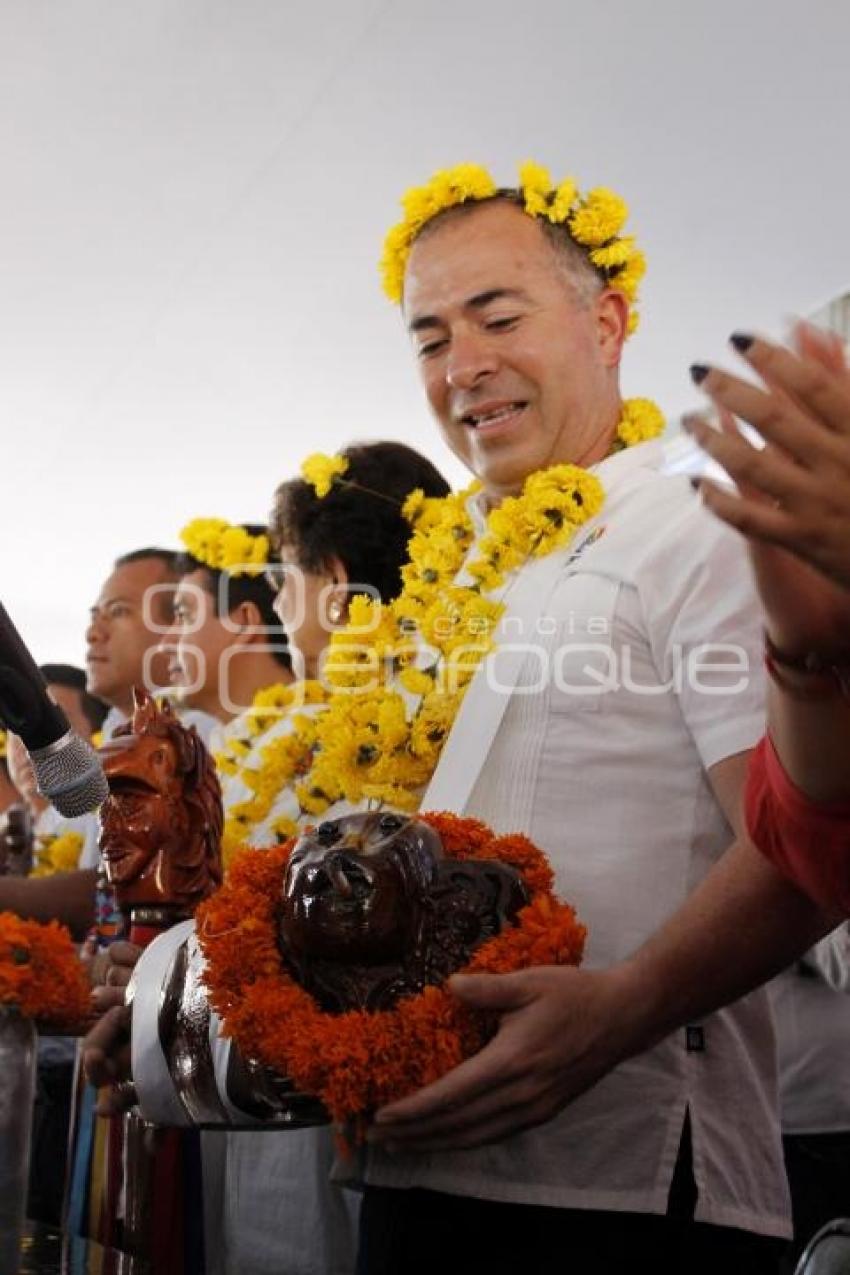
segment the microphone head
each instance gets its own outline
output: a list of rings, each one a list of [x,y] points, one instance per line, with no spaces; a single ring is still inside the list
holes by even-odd
[[[39,791],[65,818],[72,818],[97,809],[108,796],[109,788],[99,757],[91,745],[73,732],[68,732],[65,736],[45,748],[33,750],[30,755]]]

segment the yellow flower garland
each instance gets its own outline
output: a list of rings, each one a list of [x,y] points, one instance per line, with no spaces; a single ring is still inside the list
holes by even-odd
[[[315,723],[309,712],[296,711],[303,706],[308,709],[325,703],[328,694],[318,682],[308,681],[291,685],[277,684],[259,690],[253,698],[251,708],[240,717],[214,758],[222,782],[225,801],[222,859],[226,870],[234,852],[252,840],[251,833],[267,819],[280,791],[296,787],[298,777],[309,770],[316,741]],[[273,822],[271,830],[278,845],[298,832],[298,824],[294,818],[282,816]],[[251,794],[246,800],[227,802],[230,779],[238,780]],[[286,732],[267,740],[262,738],[286,715]],[[311,812],[300,802],[299,817]]]
[[[637,301],[638,287],[646,269],[646,261],[634,238],[621,233],[628,216],[628,205],[618,194],[606,188],[594,188],[582,197],[572,177],[554,185],[547,168],[528,160],[519,168],[519,186],[525,212],[530,216],[566,226],[572,239],[586,250],[590,261],[605,277],[609,285],[622,292],[632,304]],[[402,197],[403,219],[387,233],[380,265],[384,290],[391,301],[401,302],[406,268],[413,243],[424,226],[441,212],[460,204],[491,199],[499,193],[496,183],[484,167],[472,164],[461,164],[434,174],[425,185],[408,189]],[[637,310],[632,310],[629,319],[629,335],[635,330],[638,322]]]
[[[506,499],[487,516],[487,530],[470,559],[474,530],[466,505],[477,484],[464,492],[431,501],[413,492],[404,508],[415,524],[400,597],[386,607],[364,597],[353,598],[347,628],[332,637],[323,675],[334,692],[317,722],[315,762],[303,785],[314,795],[316,815],[341,798],[356,805],[366,799],[413,811],[435,768],[466,691],[480,663],[493,648],[493,635],[504,608],[499,596],[507,577],[532,558],[541,557],[567,545],[579,527],[600,512],[605,495],[598,477],[574,465],[558,465],[528,476],[521,496]],[[663,415],[648,399],[630,399],[624,404],[614,451],[658,436],[664,429]]]
[[[420,490],[410,493],[401,512],[414,528],[400,596],[387,606],[360,595],[351,598],[347,627],[333,635],[323,673],[326,684],[306,683],[306,703],[323,707],[313,716],[291,712],[285,733],[264,743],[262,734],[272,719],[263,707],[284,713],[304,690],[299,686],[270,688],[254,698],[256,713],[248,717],[216,761],[223,776],[236,776],[252,795],[225,808],[224,864],[269,815],[281,790],[289,789],[294,797],[293,818],[280,817],[272,829],[279,844],[341,799],[354,805],[369,800],[406,810],[416,810],[423,787],[428,783],[477,667],[493,647],[493,634],[504,609],[499,597],[508,577],[532,557],[541,557],[568,544],[579,527],[600,511],[605,494],[597,476],[573,465],[560,465],[530,475],[520,496],[506,499],[487,516],[487,531],[470,557],[475,534],[467,503],[480,485],[440,498],[427,498]],[[612,452],[656,437],[664,430],[664,416],[650,399],[625,400]]]

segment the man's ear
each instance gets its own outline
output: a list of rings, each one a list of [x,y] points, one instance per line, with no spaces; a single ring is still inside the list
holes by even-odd
[[[229,618],[232,626],[237,631],[234,635],[242,645],[256,641],[268,641],[268,635],[264,631],[267,624],[259,608],[255,602],[248,600],[242,602],[230,612]]]
[[[623,293],[613,288],[609,288],[602,291],[596,299],[595,305],[598,341],[604,365],[611,368],[619,366],[623,348],[628,332],[629,304]]]

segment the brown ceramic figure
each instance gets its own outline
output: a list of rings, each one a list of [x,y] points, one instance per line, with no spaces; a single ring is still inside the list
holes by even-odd
[[[135,689],[133,717],[99,749],[110,792],[100,811],[100,845],[106,877],[129,926],[128,940],[143,947],[175,923],[191,916],[198,904],[218,887],[222,878],[220,844],[223,821],[220,787],[212,760],[194,728],[185,728],[167,705],[160,707],[146,691]],[[166,1272],[176,1268],[153,1256],[162,1238],[158,1231],[172,1232],[181,1215],[184,1184],[188,1179],[183,1157],[196,1154],[176,1129],[148,1129],[136,1111],[110,1117],[109,1146],[121,1147],[119,1175],[106,1174],[98,1205],[101,1221],[97,1239],[121,1255],[121,1270]],[[191,1059],[194,1039],[189,1025],[181,1020],[175,1027],[169,1059],[185,1055]],[[170,1221],[153,1228],[154,1203],[167,1174]]]
[[[220,842],[222,826],[221,792],[214,765],[195,729],[183,727],[168,705],[159,707],[147,692],[135,690],[133,717],[99,750],[111,792],[101,808],[101,848],[107,879],[114,889],[118,905],[125,914],[143,911],[163,925],[191,915],[200,901],[214,891],[221,882]]]
[[[421,991],[426,984],[439,983],[467,962],[475,948],[501,930],[530,899],[519,875],[502,863],[444,858],[439,834],[427,822],[392,813],[355,814],[321,824],[316,831],[301,837],[292,852],[283,886],[279,917],[279,946],[295,978],[329,1011],[389,1009],[400,996]]]

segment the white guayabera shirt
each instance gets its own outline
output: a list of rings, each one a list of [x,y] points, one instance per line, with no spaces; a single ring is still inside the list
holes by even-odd
[[[547,559],[524,569],[508,595],[502,647],[480,669],[467,695],[423,808],[447,808],[488,821],[498,832],[525,831],[551,858],[559,894],[574,904],[589,930],[585,966],[603,968],[632,953],[673,913],[734,839],[708,781],[707,768],[754,745],[764,731],[761,617],[742,540],[705,512],[686,479],[662,474],[662,445],[653,441],[618,454],[595,467],[607,493],[604,508],[547,567]],[[759,990],[620,1066],[544,1126],[480,1149],[415,1155],[370,1150],[366,1181],[400,1188],[414,1186],[491,1199],[569,1208],[664,1213],[685,1116],[691,1112],[698,1220],[773,1235],[789,1235],[788,1200],[779,1134],[772,1021],[765,991]],[[539,589],[523,591],[522,576],[535,571]]]

